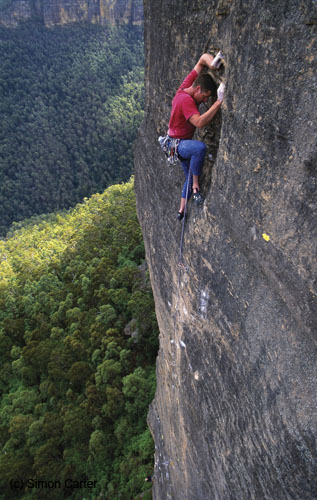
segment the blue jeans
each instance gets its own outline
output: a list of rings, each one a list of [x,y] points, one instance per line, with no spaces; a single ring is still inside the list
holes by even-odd
[[[192,175],[200,175],[201,173],[207,148],[203,142],[192,140],[182,139],[178,146],[178,155],[182,165],[185,175],[186,180],[184,184],[182,194],[182,198],[186,198],[187,186],[188,182],[188,192],[187,199],[189,199],[192,193],[192,189],[193,179]]]

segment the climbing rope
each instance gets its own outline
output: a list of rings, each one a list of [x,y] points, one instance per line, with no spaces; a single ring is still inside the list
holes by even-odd
[[[181,275],[182,271],[187,269],[183,264],[183,250],[184,234],[186,217],[188,196],[189,186],[191,174],[191,171],[189,167],[187,178],[186,196],[185,200],[184,215],[182,225],[181,235],[179,248],[178,269],[178,276],[177,289],[175,311],[173,316],[174,320],[174,327],[173,336],[170,337],[170,341],[172,345],[171,349],[172,359],[172,388],[175,392],[175,386],[174,381],[176,378],[175,368],[176,364],[175,360],[176,344],[175,340],[176,334],[177,314],[178,312],[180,291]],[[166,459],[160,464],[166,466],[164,481],[166,478],[169,483],[170,475],[170,461]],[[157,463],[158,467],[159,473],[162,478],[163,472]],[[167,492],[168,496],[167,498],[172,498],[169,492]]]
[[[185,225],[187,209],[188,196],[189,186],[191,174],[191,170],[189,167],[187,178],[186,195],[185,200],[184,215],[182,223],[182,227],[181,234],[179,249],[178,270],[177,290],[176,294],[176,298],[175,311],[173,316],[174,318],[174,324],[173,337],[171,338],[171,342],[174,347],[176,347],[175,341],[176,331],[176,324],[177,314],[179,310],[180,285],[181,283],[181,274],[183,270],[187,270],[183,263],[183,248]],[[172,347],[172,366],[175,367],[175,353]],[[175,378],[174,368],[173,370],[172,377]],[[175,389],[175,386],[172,387]]]
[[[178,266],[178,274],[177,289],[175,311],[173,316],[174,320],[174,328],[173,335],[170,336],[170,341],[172,345],[171,349],[172,359],[172,381],[176,380],[175,365],[176,367],[175,357],[176,341],[175,343],[176,331],[176,324],[179,302],[180,291],[181,275],[182,271],[187,269],[183,264],[183,250],[184,234],[186,217],[188,196],[189,186],[191,174],[191,169],[189,168],[187,179],[186,194],[184,212],[179,249]],[[159,480],[167,480],[169,485],[170,475],[170,461],[163,457],[164,461],[163,462],[155,463],[155,470],[157,470],[160,478]],[[166,466],[165,475],[160,466],[160,465]],[[171,494],[167,491],[167,498],[172,499]],[[175,392],[175,386],[172,382],[172,388]]]
[[[183,256],[183,248],[184,234],[186,215],[187,209],[188,195],[189,185],[191,173],[191,169],[189,168],[187,179],[186,194],[185,200],[184,215],[183,219],[182,226],[181,236],[179,249],[178,274],[178,282],[177,287],[176,304],[175,311],[178,312],[179,293],[180,289],[181,271],[184,270],[186,271],[187,269],[183,264],[182,260]],[[174,333],[175,335],[176,327],[176,321],[174,321]]]

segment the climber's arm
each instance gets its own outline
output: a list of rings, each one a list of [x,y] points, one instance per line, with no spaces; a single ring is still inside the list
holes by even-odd
[[[207,125],[213,118],[222,104],[222,101],[218,99],[206,112],[201,115],[200,114],[196,114],[192,115],[189,119],[189,122],[193,125],[198,128],[201,128]]]
[[[213,60],[214,58],[213,56],[207,53],[204,53],[200,58],[194,68],[197,72],[199,75],[205,66],[206,67],[210,68]]]

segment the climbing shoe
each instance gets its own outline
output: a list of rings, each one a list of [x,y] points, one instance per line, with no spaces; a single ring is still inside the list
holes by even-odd
[[[177,217],[177,218],[180,222],[182,220],[184,216],[184,212],[178,212]]]
[[[204,201],[204,199],[200,192],[198,190],[197,192],[193,194],[193,200],[196,205],[202,205]]]

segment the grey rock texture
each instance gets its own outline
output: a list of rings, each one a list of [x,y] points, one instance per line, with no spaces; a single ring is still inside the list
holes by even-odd
[[[51,26],[85,21],[103,25],[108,23],[113,24],[117,23],[122,24],[132,23],[133,24],[143,24],[143,5],[142,0],[13,0],[8,7],[0,11],[0,24],[10,28],[18,25],[22,21],[33,19],[39,20],[48,27]]]
[[[156,444],[153,496],[155,500],[310,500],[317,499],[316,470],[316,99],[316,3],[311,1],[196,0],[179,2],[175,0],[145,0],[146,90],[146,116],[135,147],[135,178],[139,219],[142,226],[160,330],[160,349],[157,361],[157,391],[149,413],[149,422]],[[176,219],[183,177],[181,167],[167,167],[156,139],[167,130],[171,101],[176,88],[204,51],[214,53],[223,48],[226,65],[214,79],[226,81],[225,100],[217,119],[199,135],[214,157],[205,161],[201,187],[206,198],[202,208],[189,204],[183,251],[184,270],[178,266],[181,225]]]

